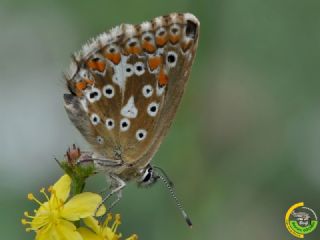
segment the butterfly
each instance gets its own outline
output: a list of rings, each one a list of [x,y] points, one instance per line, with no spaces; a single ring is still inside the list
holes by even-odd
[[[198,45],[200,25],[199,20],[193,15],[189,13],[171,13],[137,25],[127,24],[119,25],[91,40],[83,46],[81,50],[73,55],[71,63],[65,75],[66,82],[69,92],[64,95],[65,108],[70,120],[94,149],[90,159],[98,170],[105,173],[110,183],[110,193],[103,199],[105,200],[114,194],[118,197],[112,206],[120,199],[122,190],[128,181],[135,181],[142,186],[148,186],[152,184],[158,179],[162,179],[169,189],[190,226],[191,222],[182,208],[173,191],[171,182],[162,169],[149,165],[168,131],[176,113],[186,86]]]

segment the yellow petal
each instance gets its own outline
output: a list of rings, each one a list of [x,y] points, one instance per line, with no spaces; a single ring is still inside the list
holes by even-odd
[[[78,231],[81,235],[83,239],[84,240],[102,240],[104,239],[100,236],[94,233],[88,229],[83,227],[80,227],[78,230]]]
[[[73,197],[65,204],[63,209],[61,212],[61,216],[66,219],[71,221],[75,221],[80,219],[81,218],[85,218],[91,216],[93,216],[102,199],[98,194],[91,193],[89,192],[84,192],[86,193],[81,193]]]
[[[101,206],[96,213],[96,215],[94,216],[98,217],[104,215],[106,212],[106,207],[103,205],[101,205]]]
[[[36,240],[60,240],[60,239],[59,235],[54,227],[53,226],[55,225],[50,225],[37,231]]]
[[[56,197],[60,200],[60,201],[65,202],[69,196],[71,185],[71,178],[67,175],[65,174],[54,184],[52,188],[55,192]],[[50,200],[53,200],[52,196]]]
[[[127,238],[126,240],[138,240],[138,236],[135,234],[133,234],[133,235]]]
[[[91,217],[88,217],[84,219],[84,222],[86,225],[87,226],[96,233],[99,233],[101,228],[99,225],[99,223],[95,218]]]
[[[135,234],[133,234],[133,235],[126,239],[127,240],[138,240],[138,236]]]
[[[76,227],[72,223],[65,220],[60,220],[59,224],[56,226],[56,230],[59,235],[60,238],[58,239],[65,240],[82,240],[82,238],[79,232],[76,231]]]

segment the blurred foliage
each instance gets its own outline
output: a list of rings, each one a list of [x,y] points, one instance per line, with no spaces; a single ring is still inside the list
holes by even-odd
[[[76,143],[84,149],[89,147],[69,121],[63,109],[62,94],[65,90],[61,72],[68,66],[71,52],[76,51],[88,39],[122,22],[136,23],[175,11],[193,13],[202,21],[199,48],[188,87],[174,125],[153,162],[166,169],[176,186],[177,192],[194,223],[193,230],[187,228],[166,189],[160,184],[147,190],[138,189],[132,184],[125,190],[122,202],[113,210],[121,213],[123,220],[121,232],[125,235],[134,232],[138,234],[141,240],[180,239],[293,239],[284,227],[284,213],[294,202],[303,201],[320,215],[320,112],[319,108],[320,2],[309,0],[274,1],[234,0],[109,1],[103,0],[81,1],[24,1],[0,0],[0,52],[2,57],[0,61],[0,107],[1,111],[0,138],[1,157],[0,180],[2,220],[0,225],[2,239],[32,239],[31,234],[25,233],[20,221],[23,211],[31,209],[25,194],[54,182],[62,173],[53,159],[53,155],[61,158],[69,145]],[[98,191],[106,187],[103,175],[90,179],[88,189]],[[319,239],[320,228],[307,239]]]

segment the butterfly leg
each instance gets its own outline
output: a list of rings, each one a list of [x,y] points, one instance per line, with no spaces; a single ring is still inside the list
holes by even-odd
[[[112,203],[108,209],[108,211],[118,203],[122,196],[122,192],[121,191],[126,185],[126,184],[122,179],[117,176],[110,174],[108,177],[111,183],[110,189],[111,187],[111,192],[106,195],[103,199],[99,206],[98,206],[97,210],[112,196],[115,194],[117,194],[117,199]]]
[[[121,166],[122,164],[122,160],[119,160],[94,158],[86,156],[82,158],[77,161],[77,165],[79,165],[87,163],[93,163],[97,168],[112,167]]]

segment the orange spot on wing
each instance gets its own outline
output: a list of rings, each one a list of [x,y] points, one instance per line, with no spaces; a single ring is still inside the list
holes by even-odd
[[[83,90],[87,88],[88,85],[93,85],[94,83],[94,81],[89,79],[84,79],[80,81],[75,84],[76,92],[77,96],[82,96],[83,94]]]
[[[93,85],[94,84],[94,80],[86,79],[84,79],[85,83],[88,85]]]
[[[167,42],[168,41],[167,37],[156,37],[156,44],[160,47],[164,46]]]
[[[104,55],[106,56],[105,57],[115,64],[117,65],[117,63],[118,65],[121,59],[121,54],[119,53],[108,53]]]
[[[80,91],[84,90],[85,89],[87,85],[86,82],[82,81],[78,82],[76,84],[76,89]]]
[[[183,51],[185,52],[191,47],[192,43],[192,41],[187,41],[189,42],[182,42],[181,45]]]
[[[147,41],[146,41],[142,44],[143,50],[144,48],[147,52],[152,53],[156,50],[155,46],[151,43]]]
[[[172,35],[170,35],[170,42],[173,44],[175,44],[180,40],[180,36]]]
[[[137,46],[133,47],[129,47],[127,48],[127,52],[130,54],[139,54],[141,52],[141,48],[139,47],[135,47]]]
[[[87,63],[88,68],[94,70],[99,70],[97,71],[102,72],[104,71],[106,66],[104,62],[103,61],[99,61],[89,60]]]
[[[148,64],[150,68],[152,71],[159,67],[162,62],[162,57],[160,56],[156,56],[154,57],[150,57],[148,60]]]
[[[97,65],[97,70],[101,72],[103,72],[104,71],[106,66],[104,62],[100,61],[98,61],[96,65]]]
[[[160,70],[158,82],[160,86],[162,86],[167,85],[169,80],[168,77],[163,68]]]

